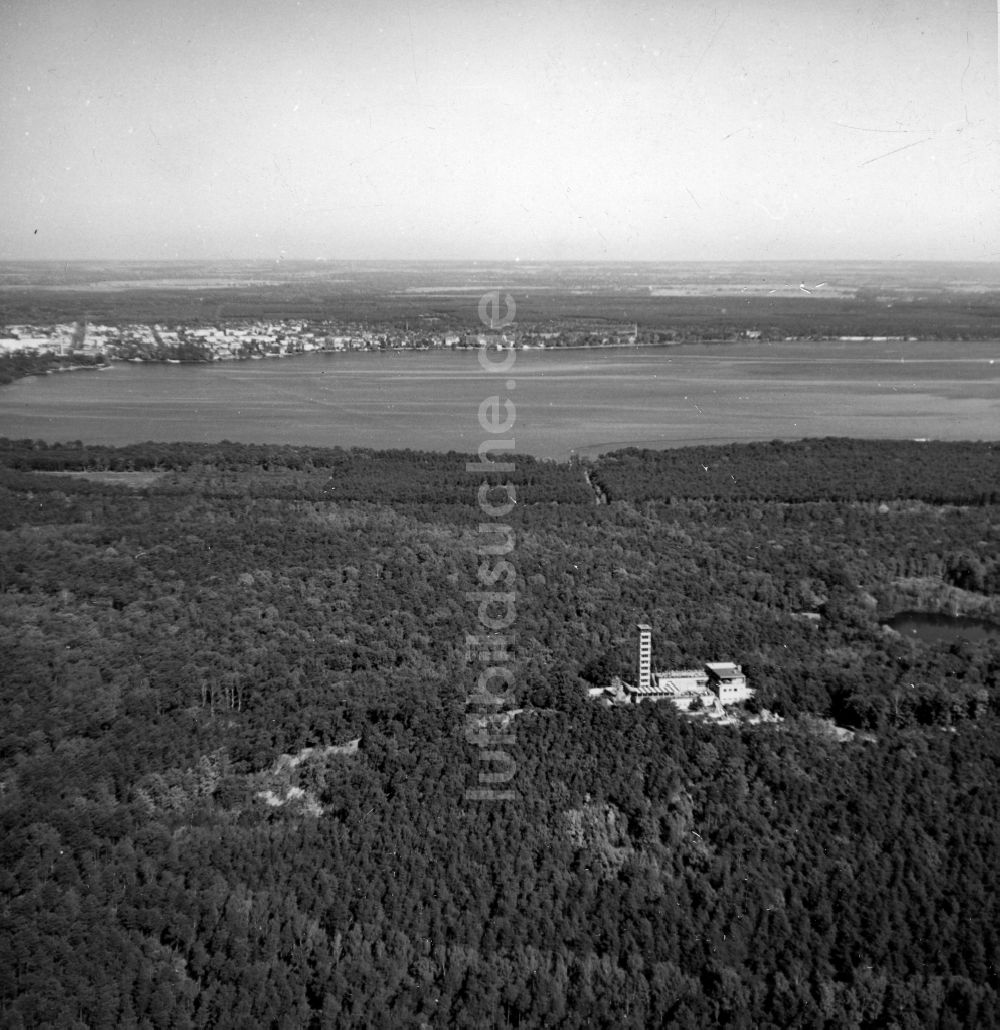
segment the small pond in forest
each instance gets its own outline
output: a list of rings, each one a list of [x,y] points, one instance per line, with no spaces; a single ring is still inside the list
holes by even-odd
[[[886,624],[906,638],[916,638],[925,643],[952,643],[964,639],[973,642],[983,642],[991,639],[1000,640],[1000,624],[979,618],[964,616],[953,616],[943,613],[935,613],[911,611],[903,611],[886,620]]]

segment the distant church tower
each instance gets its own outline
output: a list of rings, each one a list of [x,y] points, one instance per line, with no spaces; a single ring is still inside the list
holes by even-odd
[[[637,661],[637,686],[640,691],[648,690],[651,684],[651,627],[646,624],[638,624],[639,635]]]

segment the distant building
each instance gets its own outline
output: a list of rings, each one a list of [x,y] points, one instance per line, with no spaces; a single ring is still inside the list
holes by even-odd
[[[680,669],[657,672],[650,683],[644,685],[640,683],[634,686],[626,683],[625,690],[626,695],[633,704],[648,701],[670,700],[679,708],[685,710],[689,708],[696,698],[706,699],[708,678],[704,671],[697,669]]]
[[[740,665],[730,662],[707,662],[703,667],[653,672],[652,665],[651,626],[639,623],[636,659],[636,681],[634,685],[615,679],[609,687],[588,692],[591,697],[603,697],[611,702],[637,704],[647,701],[670,700],[678,709],[685,711],[712,708],[718,709],[747,700],[754,694]]]

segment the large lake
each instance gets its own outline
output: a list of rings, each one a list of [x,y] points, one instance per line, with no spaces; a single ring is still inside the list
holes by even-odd
[[[988,342],[787,343],[696,345],[658,349],[518,352],[510,374],[486,375],[475,352],[316,354],[290,358],[197,365],[118,364],[108,371],[64,373],[28,379],[0,388],[0,437],[117,444],[144,441],[236,441],[472,451],[485,436],[476,419],[480,402],[515,380],[509,394],[517,404],[513,433],[518,452],[560,458],[632,445],[657,448],[696,443],[832,436],[985,440],[1000,438],[1000,343]]]

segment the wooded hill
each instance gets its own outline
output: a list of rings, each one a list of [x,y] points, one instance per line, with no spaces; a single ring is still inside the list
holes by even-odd
[[[987,1027],[999,1023],[997,860],[1000,849],[1000,647],[995,643],[922,646],[882,628],[903,598],[998,617],[996,454],[993,446],[832,441],[611,454],[585,467],[516,458],[515,550],[517,617],[513,802],[466,801],[480,764],[465,723],[478,666],[466,660],[466,635],[477,633],[478,484],[460,455],[184,444],[109,448],[0,441],[0,1027],[492,1026]],[[679,716],[668,704],[609,710],[586,699],[585,687],[631,671],[636,621],[653,624],[655,665],[739,660],[779,724],[711,726]],[[858,732],[839,740],[826,718]],[[610,500],[600,504],[584,470]]]

